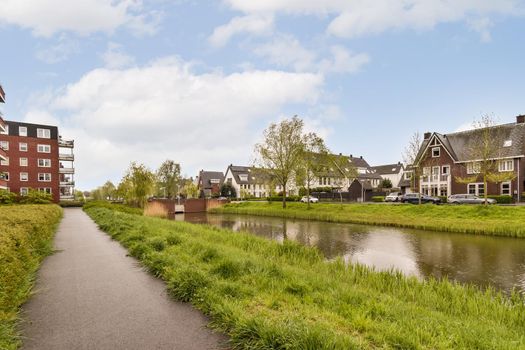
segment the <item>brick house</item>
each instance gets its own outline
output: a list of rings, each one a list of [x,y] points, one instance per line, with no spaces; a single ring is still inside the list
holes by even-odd
[[[221,187],[224,181],[224,174],[221,172],[211,171],[207,171],[201,170],[197,178],[197,185],[201,196],[206,197],[218,196],[220,193]]]
[[[73,141],[65,141],[59,136],[58,128],[54,126],[7,121],[0,117],[0,188],[23,195],[27,194],[30,188],[51,194],[55,202],[62,200],[70,200],[74,198],[74,168]],[[1,102],[5,102],[5,95],[0,87]]]
[[[479,159],[472,159],[469,149],[480,133],[480,129],[448,134],[432,133],[426,133],[414,166],[422,170],[420,179],[416,185],[422,193],[437,196],[447,196],[453,194],[467,194],[484,195],[485,191],[483,182],[479,175]],[[492,127],[497,129],[502,141],[497,153],[490,160],[497,163],[499,173],[511,173],[515,176],[513,180],[499,183],[488,183],[487,194],[492,195],[509,195],[520,201],[525,184],[525,127],[525,116],[518,116],[515,123],[504,124]],[[472,182],[466,183],[458,181],[459,178],[472,178]]]

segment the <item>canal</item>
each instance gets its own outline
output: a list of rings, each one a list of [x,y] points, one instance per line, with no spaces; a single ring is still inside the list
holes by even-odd
[[[349,262],[356,262],[373,267],[378,270],[397,269],[408,275],[424,278],[431,276],[439,279],[444,277],[463,283],[470,283],[485,288],[489,286],[508,292],[515,288],[525,295],[525,239],[518,239],[404,229],[313,221],[242,215],[208,214],[177,214],[176,220],[202,224],[207,224],[236,231],[245,231],[265,238],[281,241],[286,239],[293,240],[305,245],[318,248],[328,260],[340,256]]]

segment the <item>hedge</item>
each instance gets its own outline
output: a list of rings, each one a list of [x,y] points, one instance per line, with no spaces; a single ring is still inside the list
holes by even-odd
[[[268,197],[265,199],[269,202],[281,202],[283,201],[283,197],[281,196],[271,196],[273,197]],[[295,202],[300,201],[301,197],[297,196],[290,196],[286,197],[286,199],[287,202]]]
[[[372,199],[373,202],[383,202],[385,201],[385,197],[383,196],[373,196]]]
[[[486,197],[496,200],[498,204],[510,204],[514,203],[514,199],[512,196],[506,195],[489,195]]]

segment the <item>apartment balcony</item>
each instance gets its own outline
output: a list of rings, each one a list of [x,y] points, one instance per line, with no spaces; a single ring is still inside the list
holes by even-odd
[[[7,155],[6,151],[2,148],[0,146],[0,160],[6,161],[7,159]]]
[[[60,181],[60,187],[73,187],[75,186],[75,182],[71,180],[72,181]]]
[[[443,174],[439,175],[433,174],[435,175],[423,175],[422,177],[422,181],[420,181],[424,184],[449,184],[451,180],[451,178],[450,174]]]
[[[0,101],[1,103],[5,103],[5,93],[1,85],[0,86]]]
[[[72,154],[59,154],[59,160],[62,161],[74,161],[74,155]]]
[[[74,195],[62,195],[61,193],[60,198],[60,200],[74,200]]]
[[[7,131],[6,129],[6,125],[5,121],[0,114],[0,131],[1,133],[5,133]]]
[[[60,167],[62,168],[59,168],[59,173],[62,174],[73,174],[75,173],[75,169],[72,167],[68,168],[64,167]]]
[[[59,147],[66,148],[74,148],[74,140],[65,140],[60,137],[58,142],[59,146]]]

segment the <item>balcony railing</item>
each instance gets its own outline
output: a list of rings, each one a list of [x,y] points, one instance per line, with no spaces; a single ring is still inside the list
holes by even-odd
[[[65,140],[61,138],[59,138],[58,145],[59,143],[59,147],[68,148],[74,148],[74,140]]]
[[[66,161],[74,161],[74,155],[72,154],[59,154],[59,160]]]
[[[63,168],[59,168],[59,173],[62,174],[73,174],[75,173],[75,169],[71,167],[72,168],[61,167]]]
[[[74,195],[64,194],[66,195],[61,194],[60,196],[60,200],[74,200]]]
[[[4,133],[8,130],[6,130],[6,125],[5,121],[2,117],[0,113],[0,132]]]
[[[442,174],[440,175],[423,175],[422,178],[422,182],[427,183],[439,183],[448,182],[450,178],[450,174]]]
[[[7,159],[7,155],[6,151],[2,148],[0,146],[0,160],[6,161]]]
[[[73,181],[60,181],[60,187],[71,187],[75,186],[75,182]]]
[[[5,103],[5,93],[1,85],[0,86],[0,101],[1,103]]]

